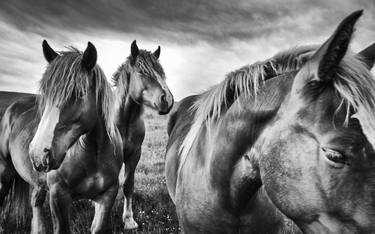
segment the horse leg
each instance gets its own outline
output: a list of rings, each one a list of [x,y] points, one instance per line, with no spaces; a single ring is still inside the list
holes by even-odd
[[[94,200],[95,202],[95,214],[91,227],[91,233],[96,234],[103,233],[111,233],[111,224],[110,213],[118,192],[118,187],[119,189],[118,183],[117,183],[111,187],[106,191]]]
[[[39,187],[35,187],[37,188],[33,188],[31,198],[31,205],[33,214],[32,218],[31,227],[31,233],[34,234],[42,234],[46,233],[46,229],[45,222],[44,217],[45,219],[45,215],[43,211],[43,206],[45,199],[47,191],[43,188]]]
[[[139,150],[129,157],[129,158],[130,159],[125,162],[125,181],[123,185],[124,201],[123,213],[122,217],[124,224],[124,229],[134,229],[138,227],[138,225],[135,221],[133,217],[132,204],[132,199],[134,188],[134,175],[136,167],[140,158],[141,152],[140,148]]]
[[[52,219],[53,225],[54,234],[66,234],[70,233],[69,217],[69,213],[71,202],[72,204],[72,199],[71,195],[68,190],[63,187],[59,182],[49,186],[50,195],[49,199]]]

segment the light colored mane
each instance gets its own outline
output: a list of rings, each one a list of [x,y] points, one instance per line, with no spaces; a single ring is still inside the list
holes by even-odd
[[[81,66],[81,62],[83,54],[72,46],[69,51],[60,52],[60,56],[56,57],[48,66],[40,82],[40,88],[41,98],[39,108],[40,112],[42,112],[47,101],[51,101],[60,108],[72,98],[76,98],[87,94],[89,88],[89,79],[95,79],[96,103],[101,109],[103,119],[104,119],[106,130],[112,140],[115,139],[117,130],[114,119],[115,113],[113,104],[114,100],[114,95],[111,89],[111,86],[107,80],[104,73],[98,64],[95,66],[90,74]]]
[[[350,118],[357,118],[360,122],[362,129],[368,140],[375,147],[375,80],[371,72],[357,55],[352,53],[348,53],[341,62],[337,72],[337,77],[333,81],[334,88],[343,101],[341,106],[345,106],[347,110],[346,113],[345,125],[348,123]],[[351,108],[356,113],[352,116],[350,116],[350,112]]]
[[[193,123],[190,129],[180,147],[179,152],[181,156],[181,160],[180,167],[181,167],[194,142],[198,135],[204,123],[207,127],[214,121],[218,119],[230,106],[227,101],[228,98],[235,100],[242,95],[246,97],[255,97],[261,84],[266,80],[284,73],[299,70],[317,48],[316,46],[305,46],[303,47],[297,47],[277,54],[271,58],[264,61],[245,66],[233,72],[229,73],[223,81],[217,85],[214,86],[207,91],[201,94],[199,98],[195,102],[189,110],[195,112],[195,115]]]

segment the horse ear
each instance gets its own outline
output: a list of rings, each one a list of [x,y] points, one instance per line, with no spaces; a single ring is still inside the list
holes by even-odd
[[[319,65],[318,66],[318,72],[317,72],[319,79],[324,80],[322,81],[331,79],[336,72],[336,68],[346,53],[354,30],[354,26],[356,22],[363,12],[363,9],[358,11],[354,12],[345,18],[339,25],[332,36],[323,44],[313,56],[312,61],[317,61]]]
[[[43,50],[43,52],[44,56],[48,63],[52,62],[58,55],[55,51],[51,48],[46,40],[43,40],[42,46]]]
[[[370,70],[374,66],[375,60],[375,43],[373,43],[373,44],[369,46],[357,54],[357,55],[367,66]]]
[[[97,59],[97,51],[94,45],[90,42],[89,41],[87,47],[85,50],[83,54],[82,62],[82,66],[89,71],[91,71],[94,67],[96,65]]]
[[[159,45],[158,47],[153,53],[153,55],[157,58],[161,57],[160,56],[161,49]]]
[[[131,45],[131,54],[134,60],[139,54],[139,50],[138,47],[136,43],[136,40],[134,40]]]

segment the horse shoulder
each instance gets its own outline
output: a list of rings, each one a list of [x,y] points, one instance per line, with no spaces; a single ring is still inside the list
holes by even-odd
[[[173,201],[174,201],[177,177],[177,172],[179,165],[179,160],[178,153],[180,144],[187,133],[194,117],[193,118],[193,113],[189,110],[192,105],[198,96],[189,96],[176,103],[172,110],[168,123],[167,131],[169,136],[166,153],[165,173],[168,191]]]

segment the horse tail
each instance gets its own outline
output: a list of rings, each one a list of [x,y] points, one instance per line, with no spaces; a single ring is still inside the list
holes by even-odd
[[[16,111],[17,107],[17,102],[10,105],[6,110],[1,119],[0,126],[0,202],[1,209],[0,212],[0,217],[3,224],[4,220],[8,226],[15,225],[19,226],[25,224],[26,220],[29,215],[29,185],[19,176],[15,170],[11,160],[11,155],[9,151],[9,140],[12,130],[12,126],[15,119],[19,113]]]
[[[27,221],[27,220],[30,215],[30,197],[29,192],[30,188],[29,184],[24,181],[16,172],[8,195],[5,200],[4,205],[2,208],[1,215],[3,220],[6,220],[8,225],[14,225],[17,227],[23,226]]]
[[[11,119],[12,113],[11,108],[7,108],[7,109],[4,114],[1,118],[0,127],[0,155],[2,159],[7,160],[7,158],[9,155],[9,149],[8,147],[9,137],[11,129]]]

